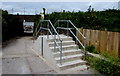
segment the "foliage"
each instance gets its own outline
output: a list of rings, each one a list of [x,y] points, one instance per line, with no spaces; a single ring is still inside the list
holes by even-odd
[[[71,20],[77,27],[81,28],[81,27],[89,29],[105,30],[112,31],[116,31],[120,32],[120,23],[119,25],[120,19],[120,10],[113,9],[109,9],[104,11],[94,11],[94,8],[91,8],[93,9],[89,11],[89,10],[86,12],[78,11],[80,12],[73,12],[75,11],[71,12],[67,11],[68,12],[63,11],[65,12],[54,12],[50,14],[48,14],[46,15],[46,19],[50,19],[52,22],[53,23],[54,23],[58,20]]]
[[[86,50],[93,53],[99,53],[101,56],[101,58],[99,58],[91,56],[87,56],[86,59],[91,67],[95,68],[96,70],[102,74],[107,75],[120,75],[120,58],[119,58],[112,56],[112,53],[111,55],[106,52],[102,52],[102,53],[97,52],[97,49],[96,51],[94,46],[88,46],[87,45]]]
[[[2,10],[2,16],[1,14],[2,18],[2,40],[3,42],[14,37],[18,35],[22,35],[23,31],[23,28],[22,23],[20,23],[18,19],[12,15],[11,14],[7,14],[9,13],[5,10],[6,11]]]
[[[111,61],[113,61],[119,64],[120,64],[120,58],[114,56],[112,52],[108,54],[108,53],[104,51],[105,52],[101,52],[101,56],[102,56]]]
[[[98,54],[99,53],[95,48],[93,45],[92,46],[88,46],[86,47],[86,51],[90,51],[89,52]]]
[[[113,61],[112,60],[111,58],[110,60],[112,61],[110,61],[98,58],[94,57],[87,57],[87,60],[90,66],[94,68],[102,74],[107,75],[120,75],[120,64],[119,66],[117,61]],[[119,58],[118,60],[120,60]],[[113,59],[114,60],[114,57]]]

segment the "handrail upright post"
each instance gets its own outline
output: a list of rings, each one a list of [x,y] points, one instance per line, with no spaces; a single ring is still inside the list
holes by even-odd
[[[76,36],[78,39],[78,31],[76,29]],[[78,44],[77,39],[76,40],[76,44]]]
[[[67,20],[67,28],[69,28],[69,22]],[[67,37],[68,35],[68,29],[67,31]]]
[[[41,26],[42,28],[42,24],[43,24],[41,21]],[[43,36],[43,32],[42,30],[42,34]]]
[[[87,56],[86,47],[86,38],[84,38],[84,47],[85,59],[86,61],[86,54]]]
[[[62,66],[62,42],[61,40],[60,46],[61,50],[60,51],[60,63]]]
[[[56,52],[56,36],[54,31],[54,52]]]
[[[59,27],[59,21],[58,23],[58,27]],[[59,29],[58,28],[58,33],[59,33]]]
[[[49,32],[47,32],[47,39],[49,39]],[[47,22],[47,27],[49,30],[49,22]]]

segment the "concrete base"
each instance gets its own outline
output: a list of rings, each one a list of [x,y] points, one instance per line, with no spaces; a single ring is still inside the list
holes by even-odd
[[[41,36],[40,35],[37,39],[37,41],[36,39],[33,46],[33,50],[35,50],[35,52],[41,56],[43,56],[47,61],[50,65],[52,65],[54,69],[59,70],[60,70],[56,64],[56,62],[54,58],[53,53],[51,50],[47,41],[47,36],[43,36],[45,35]],[[43,53],[42,50],[42,37],[43,37]],[[43,54],[44,55],[42,55],[42,54]]]

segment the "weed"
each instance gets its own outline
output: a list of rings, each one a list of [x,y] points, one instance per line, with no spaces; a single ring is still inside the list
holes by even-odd
[[[93,53],[99,54],[97,53],[99,53],[92,44],[91,46],[87,46],[86,49],[86,51]]]
[[[120,59],[118,58],[113,58],[115,57],[109,58],[108,59],[110,60],[106,60],[95,57],[88,56],[87,59],[88,62],[90,66],[94,68],[102,74],[107,75],[120,75],[120,65],[118,63],[120,62],[118,62]]]

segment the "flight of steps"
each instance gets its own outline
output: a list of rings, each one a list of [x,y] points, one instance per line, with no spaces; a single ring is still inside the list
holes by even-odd
[[[80,68],[81,67],[83,69],[87,68],[86,63],[86,61],[84,61],[81,59],[83,56],[84,55],[81,49],[79,49],[78,45],[75,44],[75,41],[72,40],[72,37],[68,37],[64,35],[60,35],[60,36],[62,39],[62,66],[60,63],[60,52],[58,47],[56,47],[56,51],[54,51],[54,40],[51,38],[47,40],[50,48],[54,56],[55,62],[56,60],[57,66],[61,69],[59,70],[64,70],[74,68],[78,68],[76,67]],[[60,42],[58,38],[57,37],[57,42],[59,46],[60,44]]]

